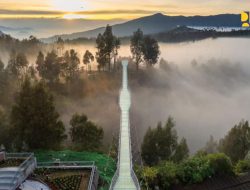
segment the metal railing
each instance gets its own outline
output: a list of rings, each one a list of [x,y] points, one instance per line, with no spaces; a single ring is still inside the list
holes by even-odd
[[[95,166],[95,162],[93,161],[55,161],[53,162],[38,162],[37,164],[37,168],[65,168],[70,167],[74,168],[72,167],[81,168],[91,168]]]
[[[6,153],[6,159],[25,159],[25,160],[18,168],[18,169],[15,174],[12,178],[10,185],[11,185],[10,190],[14,190],[19,186],[20,186],[23,181],[31,174],[36,167],[36,158],[35,158],[33,153]]]

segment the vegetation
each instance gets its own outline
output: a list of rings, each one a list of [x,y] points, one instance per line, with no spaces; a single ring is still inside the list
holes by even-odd
[[[9,132],[9,128],[7,120],[6,115],[4,112],[1,108],[0,106],[0,146],[3,145],[8,146],[5,148],[9,148],[9,137],[10,139]]]
[[[139,29],[135,32],[134,32],[133,36],[131,38],[130,47],[134,62],[135,62],[137,71],[138,71],[139,67],[139,65],[143,60],[143,32]]]
[[[103,34],[99,34],[96,40],[97,49],[96,58],[97,61],[99,65],[98,66],[99,70],[100,69],[111,71],[111,61],[113,57],[114,59],[114,67],[116,63],[116,58],[118,54],[118,50],[120,47],[120,41],[117,37],[113,35],[112,28],[111,26],[107,25],[107,26]]]
[[[250,148],[250,129],[248,121],[241,121],[239,124],[234,126],[223,139],[220,140],[219,146],[219,150],[222,152],[223,152],[231,158],[233,162],[238,162],[236,161],[244,159],[248,152]]]
[[[218,143],[215,141],[213,136],[211,134],[209,141],[205,144],[207,145],[203,148],[203,152],[204,151],[209,154],[213,153],[217,153],[218,151]]]
[[[22,159],[9,159],[1,161],[0,162],[0,168],[11,167],[17,167],[23,163],[25,161]]]
[[[242,160],[238,161],[238,162],[235,167],[235,171],[237,175],[238,174],[245,173],[250,171],[250,160],[246,159],[247,160]]]
[[[142,31],[139,28],[133,35],[131,38],[130,43],[130,48],[133,58],[132,58],[136,65],[137,72],[139,68],[139,64],[144,60],[147,66],[151,66],[155,65],[158,61],[160,53],[158,42],[153,37],[148,35],[146,36],[144,36]]]
[[[24,151],[60,149],[63,142],[66,148],[71,148],[78,151],[90,151],[86,152],[61,151],[57,152],[48,151],[35,153],[39,161],[54,161],[58,158],[62,161],[95,161],[100,173],[103,185],[109,184],[115,172],[115,161],[109,157],[117,159],[117,139],[114,139],[108,156],[102,154],[94,153],[92,151],[107,152],[103,147],[104,130],[94,122],[89,120],[87,116],[76,114],[72,116],[73,112],[69,111],[71,119],[69,133],[70,139],[66,140],[64,125],[61,120],[58,107],[54,101],[54,97],[60,105],[60,99],[80,100],[95,95],[104,96],[104,89],[110,92],[111,86],[103,87],[105,80],[111,83],[117,83],[117,78],[120,77],[118,52],[121,44],[121,40],[113,34],[111,26],[107,26],[104,33],[95,38],[97,51],[95,55],[88,50],[84,54],[83,58],[79,58],[79,52],[73,49],[64,50],[66,42],[59,38],[55,44],[49,45],[42,44],[34,36],[22,41],[14,39],[7,35],[0,36],[0,50],[8,51],[10,55],[6,65],[0,60],[0,145],[4,144],[8,151]],[[190,157],[186,138],[179,139],[175,127],[175,121],[170,117],[163,126],[160,122],[156,128],[149,128],[143,140],[141,148],[142,156],[145,167],[136,167],[136,172],[143,187],[151,189],[168,189],[175,184],[189,184],[202,182],[210,177],[237,174],[250,171],[250,165],[247,157],[250,147],[249,125],[247,121],[243,121],[233,127],[229,132],[219,143],[211,136],[204,148],[195,155]],[[178,30],[172,31],[167,34],[161,34],[153,36],[144,36],[142,31],[138,29],[131,38],[130,43],[132,58],[130,62],[136,64],[137,71],[143,62],[148,67],[134,77],[141,83],[145,85],[145,81],[154,80],[154,72],[152,68],[158,61],[160,53],[158,40],[168,40],[179,41],[187,39],[199,31],[179,31],[186,28],[179,28]],[[70,189],[70,185],[78,187],[80,176],[76,175],[69,177],[64,177],[51,181],[56,186],[63,184],[59,189]],[[98,64],[99,71],[106,71],[97,73],[93,71],[91,76],[82,71],[82,64],[86,65],[90,71],[95,58]],[[221,35],[212,31],[199,32],[199,37]],[[170,70],[169,63],[162,59],[159,67],[165,70]],[[37,57],[34,68],[28,57],[30,52]],[[97,87],[101,86],[101,90],[93,93]],[[230,34],[236,34],[240,33],[235,31]],[[94,84],[89,88],[88,83]],[[244,34],[250,32],[245,30]],[[13,142],[8,141],[13,138]]]
[[[39,73],[42,78],[50,83],[54,83],[58,81],[59,80],[60,70],[60,66],[58,63],[58,56],[54,50],[50,51],[52,52],[48,52],[48,53],[44,60],[42,60],[42,55],[39,53],[37,61],[38,66],[37,67]]]
[[[160,53],[158,42],[153,37],[149,36],[145,36],[143,40],[143,44],[142,49],[144,59],[147,65],[147,66],[151,66],[155,65],[158,61]]]
[[[17,51],[12,51],[10,55],[9,64],[8,62],[8,67],[7,69],[15,76],[20,76],[21,73],[25,72],[25,70],[28,66],[28,61],[25,55],[26,54],[20,53],[15,52]]]
[[[90,176],[90,171],[89,171],[85,169],[69,169],[65,168],[61,169],[41,168],[39,168],[35,170],[35,176],[38,176],[40,180],[41,179],[53,190],[76,190],[85,189],[88,185],[89,180]]]
[[[187,159],[179,163],[175,163],[170,161],[164,161],[157,165],[151,167],[147,166],[143,168],[137,167],[136,170],[137,175],[142,183],[142,188],[149,189],[153,189],[158,186],[161,189],[171,189],[172,186],[178,184],[190,184],[199,183],[211,177],[216,176],[233,175],[233,168],[230,159],[224,154],[207,154],[209,155],[198,156],[194,156]]]
[[[66,51],[63,56],[61,61],[62,61],[61,65],[62,69],[62,74],[66,81],[67,82],[72,82],[79,79],[79,75],[80,67],[79,69],[80,62],[80,58],[79,60],[77,52],[73,49],[69,50],[71,51]],[[59,60],[60,62],[60,59]]]
[[[95,124],[93,122],[89,121],[86,115],[80,115],[77,114],[73,115],[71,120],[70,123],[72,127],[70,129],[70,135],[73,143],[76,150],[96,151],[100,148],[102,139],[103,139],[103,129],[99,127]]]
[[[83,57],[83,62],[87,67],[89,72],[90,70],[91,72],[91,64],[90,66],[91,62],[95,61],[94,60],[94,57],[92,53],[88,50],[87,49]]]
[[[212,29],[208,30],[199,30],[191,28],[189,28],[185,26],[181,26],[177,27],[172,30],[166,32],[162,32],[154,35],[154,36],[158,41],[163,42],[177,43],[179,42],[192,41],[201,40],[209,38],[229,37],[246,37],[250,35],[250,31],[248,30],[244,30],[220,31],[216,31]]]
[[[82,176],[80,175],[75,175],[71,176],[67,176],[59,178],[53,179],[55,180],[51,180],[51,183],[55,186],[59,188],[57,189],[64,190],[80,190],[80,186],[82,178]]]
[[[164,127],[163,128],[161,123],[158,123],[157,127],[154,129],[149,128],[144,138],[141,149],[142,149],[142,157],[145,163],[149,165],[159,164],[158,163],[164,160],[172,160],[176,162],[178,162],[188,157],[189,150],[185,139],[182,139],[180,143],[178,145],[178,139],[177,134],[174,128],[175,124],[173,120],[173,118],[169,117]]]
[[[53,101],[53,96],[49,93],[47,91],[42,82],[31,84],[30,80],[26,78],[17,97],[15,104],[12,108],[11,115],[11,129],[13,136],[13,146],[18,150],[26,150],[43,149],[58,148],[63,139],[66,137],[64,133],[65,129],[63,123],[59,119],[59,114],[55,111],[55,107]]]
[[[66,151],[39,151],[35,152],[35,156],[36,156],[38,162],[53,162],[58,159],[61,161],[94,161],[96,166],[97,166],[102,182],[103,180],[103,185],[108,184],[110,184],[111,181],[116,169],[116,165],[115,161],[111,158],[104,154],[95,153],[89,152],[76,152],[68,150],[64,150]]]
[[[155,129],[149,128],[144,138],[142,145],[142,156],[143,160],[146,165],[145,167],[136,167],[135,170],[138,177],[142,185],[142,188],[149,189],[154,189],[157,187],[160,189],[171,189],[172,186],[178,184],[184,185],[200,183],[209,178],[221,176],[230,176],[244,172],[250,171],[250,163],[248,159],[239,161],[236,165],[233,165],[230,155],[227,155],[223,153],[217,153],[217,144],[211,135],[210,139],[204,149],[203,149],[193,156],[189,157],[188,154],[188,147],[185,139],[183,138],[178,144],[178,139],[176,131],[174,129],[175,124],[172,118],[169,118],[163,128],[160,122]],[[247,122],[241,122],[237,128],[242,128],[248,126]],[[245,139],[241,137],[241,139]]]

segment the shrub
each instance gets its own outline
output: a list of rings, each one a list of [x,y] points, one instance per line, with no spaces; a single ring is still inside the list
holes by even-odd
[[[147,185],[148,186],[153,188],[157,183],[157,179],[158,171],[155,167],[144,167],[143,169],[142,176],[145,180]]]
[[[238,161],[238,162],[235,167],[235,172],[238,174],[248,172],[250,171],[250,160],[242,160]]]
[[[158,166],[158,175],[159,185],[160,189],[169,189],[173,184],[177,183],[177,165],[175,163],[171,162],[164,162]]]
[[[201,182],[205,179],[209,177],[213,174],[213,170],[210,167],[209,161],[207,157],[203,156],[195,156],[193,157],[188,159],[184,161],[180,164],[179,163],[178,168],[177,175],[181,182],[189,184],[197,183]]]
[[[206,156],[209,161],[210,167],[213,171],[213,175],[232,175],[233,173],[233,167],[230,158],[223,153],[218,153],[214,154],[209,154]]]

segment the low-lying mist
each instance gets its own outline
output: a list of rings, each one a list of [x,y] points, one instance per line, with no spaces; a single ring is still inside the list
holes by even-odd
[[[250,66],[248,63],[250,56],[247,50],[250,40],[248,39],[236,39],[224,38],[212,40],[211,39],[193,43],[167,44],[161,44],[161,56],[169,62],[146,73],[148,80],[140,80],[140,71],[137,75],[133,70],[130,74],[130,85],[132,96],[131,121],[131,125],[137,129],[137,135],[141,143],[146,130],[150,126],[154,128],[159,121],[165,122],[169,115],[175,118],[178,136],[187,138],[191,153],[203,147],[211,134],[217,139],[224,136],[230,128],[243,119],[250,120],[250,87],[249,83],[250,79]],[[106,134],[106,142],[111,140],[111,135],[119,130],[119,108],[117,102],[120,88],[119,84],[110,86],[108,90],[95,96],[79,101],[71,102],[67,104],[67,111],[62,113],[66,121],[70,119],[69,114],[76,112],[83,112],[100,125],[104,127]],[[120,55],[125,56],[129,56],[129,46],[122,46]],[[118,82],[122,79],[117,77]],[[95,84],[97,89],[99,84]],[[84,48],[77,47],[79,50]],[[99,85],[103,87],[104,83]]]
[[[176,128],[179,136],[187,138],[188,143],[192,152],[203,147],[211,134],[217,139],[223,137],[231,127],[242,119],[250,119],[250,105],[249,101],[250,93],[250,88],[249,84],[250,76],[242,65],[219,59],[214,59],[202,64],[198,60],[194,66],[190,64],[190,68],[183,68],[174,64],[170,64],[165,70],[158,70],[154,82],[155,86],[150,87],[138,86],[133,89],[133,112],[140,123],[138,127],[141,131],[141,136],[149,126],[155,126],[158,121],[165,122],[168,116],[174,117],[176,124]]]
[[[154,69],[146,70],[142,67],[137,74],[135,70],[129,69],[129,83],[131,90],[132,99],[131,116],[131,125],[137,129],[138,142],[141,142],[145,133],[149,126],[155,127],[159,121],[164,123],[170,115],[173,117],[176,123],[176,128],[179,137],[185,137],[192,153],[203,147],[211,134],[218,140],[224,136],[233,126],[243,119],[250,120],[250,103],[249,99],[250,95],[250,56],[249,51],[250,39],[246,38],[219,38],[217,39],[209,39],[196,42],[166,44],[160,43],[161,56],[167,63],[161,65],[156,65]],[[105,134],[105,145],[110,144],[113,134],[117,136],[119,129],[119,123],[120,115],[119,111],[118,100],[121,78],[120,73],[112,77],[98,77],[98,80],[93,79],[88,79],[84,87],[79,87],[80,90],[84,89],[88,95],[81,99],[71,99],[60,96],[56,96],[56,104],[63,120],[69,129],[69,121],[72,115],[77,112],[86,114],[92,120],[104,128]],[[94,54],[96,52],[94,45],[67,45],[64,50],[73,48],[77,50],[81,60],[84,52],[88,49]],[[119,56],[130,56],[129,45],[124,45],[119,52]],[[35,60],[35,55],[29,55],[32,64]],[[7,55],[5,52],[3,56]]]

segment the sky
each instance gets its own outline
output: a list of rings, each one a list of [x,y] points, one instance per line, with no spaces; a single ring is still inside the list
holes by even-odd
[[[108,24],[112,25],[124,22],[132,19],[150,15],[161,12],[163,14],[172,16],[179,15],[189,16],[198,15],[211,15],[229,13],[239,14],[243,11],[248,10],[250,11],[250,0],[0,0],[0,31],[20,39],[26,38],[32,35],[41,38],[57,34],[65,34],[89,30],[104,26]]]
[[[169,15],[209,15],[225,13],[239,13],[244,10],[250,10],[250,0],[0,0],[0,18],[56,18],[73,19],[82,18],[95,20],[124,19],[129,19],[147,15],[159,12]]]

